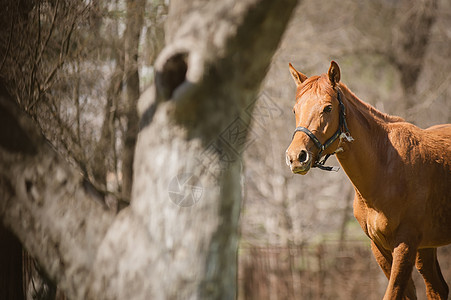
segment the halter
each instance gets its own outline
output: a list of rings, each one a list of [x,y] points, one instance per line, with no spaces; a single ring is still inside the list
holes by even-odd
[[[339,103],[340,110],[339,113],[339,126],[336,132],[323,144],[320,141],[308,128],[300,126],[296,128],[293,134],[292,141],[296,133],[300,131],[308,135],[315,145],[320,151],[319,151],[317,160],[313,163],[312,167],[316,167],[322,170],[331,171],[338,171],[339,168],[335,168],[330,166],[324,166],[325,163],[330,156],[335,154],[336,152],[330,154],[326,154],[321,161],[321,155],[325,149],[326,149],[334,142],[343,134],[350,140],[349,130],[346,122],[345,115],[346,117],[345,108],[341,98],[341,93],[339,89],[337,89],[337,99]]]

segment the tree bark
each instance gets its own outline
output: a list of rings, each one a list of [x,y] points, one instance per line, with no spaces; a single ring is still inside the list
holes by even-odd
[[[21,116],[13,105],[1,98],[2,125],[15,129],[18,139],[0,135],[0,216],[5,224],[12,229],[53,280],[73,299],[233,299],[236,295],[238,224],[241,202],[241,155],[244,150],[255,97],[297,0],[198,1],[171,1],[168,26],[167,44],[156,62],[156,84],[142,95],[139,105],[141,120],[134,165],[134,180],[131,205],[120,212],[116,218],[95,201],[100,199],[96,192],[50,148],[30,124],[29,120]]]

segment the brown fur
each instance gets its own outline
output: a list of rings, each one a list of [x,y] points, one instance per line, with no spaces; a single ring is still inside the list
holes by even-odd
[[[402,118],[386,115],[360,100],[343,84],[339,82],[340,71],[336,63],[332,62],[328,74],[309,78],[298,72],[290,64],[290,70],[297,84],[297,100],[294,109],[296,116],[296,126],[308,127],[323,143],[338,129],[338,103],[334,86],[341,90],[346,111],[346,118],[350,133],[354,141],[337,141],[324,153],[333,153],[340,147],[343,151],[337,153],[338,161],[350,179],[355,189],[354,214],[364,231],[372,241],[372,250],[377,261],[389,280],[384,299],[416,299],[415,289],[411,277],[411,272],[414,264],[423,276],[426,286],[428,299],[447,299],[449,290],[440,270],[436,254],[436,247],[451,243],[451,124],[439,125],[423,130],[412,124],[405,122]],[[318,150],[308,136],[301,132],[297,132],[287,151],[287,161],[294,173],[306,174],[315,160]],[[307,151],[310,155],[308,161],[300,162],[298,158],[301,151]],[[324,113],[321,108],[330,104],[334,106],[331,113]]]

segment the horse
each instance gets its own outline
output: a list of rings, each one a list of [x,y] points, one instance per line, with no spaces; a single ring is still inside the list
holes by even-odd
[[[332,167],[324,166],[329,155],[336,155],[338,161],[353,185],[355,192],[353,207],[354,215],[364,232],[371,239],[371,248],[377,262],[389,281],[383,299],[416,299],[416,290],[411,276],[414,264],[424,279],[428,299],[447,299],[449,289],[441,272],[437,256],[437,247],[451,244],[451,124],[437,125],[423,130],[401,118],[383,113],[361,100],[344,84],[340,82],[341,73],[338,64],[333,60],[326,75],[308,77],[289,64],[290,72],[296,84],[296,102],[293,109],[295,116],[296,126],[291,143],[286,151],[286,162],[294,174],[306,175],[312,167],[332,171]]]

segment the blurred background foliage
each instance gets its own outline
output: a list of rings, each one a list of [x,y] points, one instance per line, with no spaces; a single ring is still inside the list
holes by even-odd
[[[313,170],[306,176],[294,176],[285,163],[285,152],[295,126],[291,110],[295,100],[295,86],[288,72],[288,61],[307,76],[325,73],[332,59],[340,64],[343,82],[359,97],[384,112],[398,115],[423,128],[435,124],[451,122],[451,2],[444,0],[385,0],[363,1],[341,0],[321,1],[305,0],[300,2],[270,67],[256,104],[248,145],[243,160],[243,189],[244,199],[241,217],[240,276],[240,298],[253,299],[358,299],[363,298],[378,299],[382,296],[386,281],[370,254],[369,242],[352,216],[353,190],[343,171],[337,173]],[[165,40],[164,23],[169,5],[169,0],[72,1],[68,0],[4,0],[0,5],[0,76],[17,102],[37,123],[46,137],[61,154],[84,174],[105,196],[107,204],[115,210],[128,203],[134,144],[137,132],[136,99],[153,81],[152,66]],[[445,246],[438,255],[445,278],[451,286],[451,249]],[[420,300],[421,279],[416,277]]]

